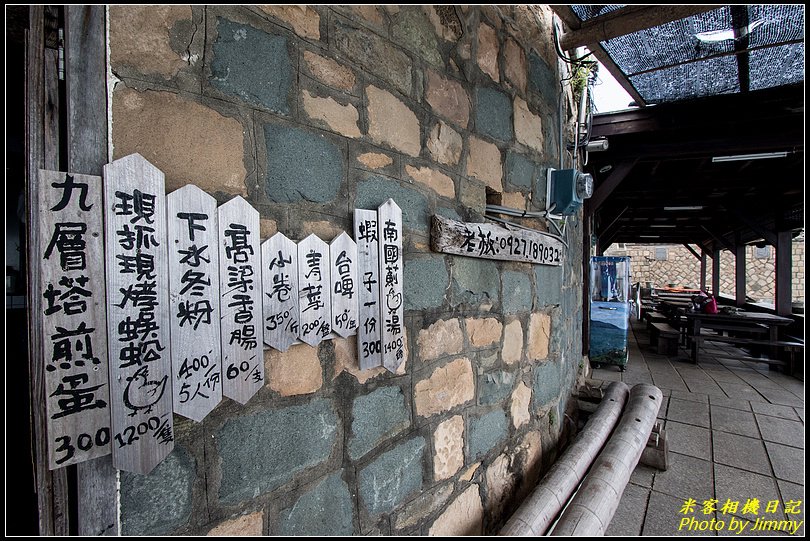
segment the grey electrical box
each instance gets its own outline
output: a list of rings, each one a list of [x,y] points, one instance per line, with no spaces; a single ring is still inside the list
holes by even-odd
[[[570,215],[575,213],[581,206],[584,200],[590,197],[593,192],[593,180],[591,175],[572,169],[551,170],[548,181],[549,187],[548,209],[550,214],[561,215]]]

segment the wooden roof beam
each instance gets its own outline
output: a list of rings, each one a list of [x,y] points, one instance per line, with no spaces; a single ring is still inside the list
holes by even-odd
[[[640,107],[646,107],[646,102],[621,70],[597,41],[589,47],[595,58],[597,58],[613,77]],[[581,28],[582,23],[569,5],[552,5],[551,8],[570,30],[575,31]],[[638,9],[638,6],[626,9]]]
[[[563,35],[560,39],[561,49],[565,51],[584,46],[589,46],[618,37],[651,28],[723,7],[719,5],[671,5],[667,6],[630,6],[581,22],[581,26]]]

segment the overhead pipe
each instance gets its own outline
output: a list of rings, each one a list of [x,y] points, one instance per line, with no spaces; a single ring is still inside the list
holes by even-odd
[[[580,483],[616,425],[620,417],[629,393],[629,387],[621,382],[613,382],[607,389],[599,406],[571,445],[543,478],[534,490],[524,501],[499,532],[503,536],[520,536],[543,535],[569,500]]]
[[[645,448],[662,402],[662,393],[656,386],[645,384],[638,384],[631,391],[627,407],[618,425],[574,497],[565,510],[550,534],[556,536],[603,536],[618,507],[623,491]]]

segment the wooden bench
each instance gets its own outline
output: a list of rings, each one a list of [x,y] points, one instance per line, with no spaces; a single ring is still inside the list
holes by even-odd
[[[656,322],[650,324],[651,336],[650,345],[657,348],[657,354],[670,356],[677,355],[678,351],[678,344],[680,332],[665,322]]]
[[[647,323],[647,330],[652,332],[652,325],[655,323],[665,323],[668,321],[667,317],[663,314],[657,311],[648,311],[644,317]]]
[[[775,341],[759,338],[753,338],[718,335],[702,331],[698,339],[698,347],[706,342],[715,342],[730,343],[741,347],[752,346],[761,346],[769,348],[784,348],[789,354],[790,358],[788,362],[778,359],[768,359],[756,357],[733,357],[719,356],[715,355],[715,357],[730,358],[741,360],[765,363],[769,364],[787,366],[789,375],[794,372],[796,353],[804,350],[804,341],[794,337],[787,337],[789,340],[775,340]]]

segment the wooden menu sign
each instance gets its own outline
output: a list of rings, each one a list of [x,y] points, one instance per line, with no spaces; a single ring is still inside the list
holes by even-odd
[[[276,233],[262,244],[263,323],[264,331],[264,340],[266,344],[282,352],[287,351],[292,344],[298,342],[299,322],[298,283],[298,253],[296,244],[282,233]]]
[[[174,445],[171,380],[170,320],[168,290],[169,285],[164,174],[137,153],[104,165],[104,196],[110,398],[112,418],[112,442],[113,464],[116,469],[147,474],[172,451]]]
[[[259,212],[241,197],[237,196],[218,208],[221,309],[222,313],[221,320],[222,361],[224,376],[222,394],[244,405],[264,384],[264,364],[261,327],[262,323],[260,228]]]
[[[356,334],[358,325],[357,254],[357,245],[346,232],[343,232],[330,243],[331,273],[331,283],[330,287],[331,297],[332,331],[344,337]]]
[[[405,360],[404,355],[404,311],[402,241],[402,210],[392,199],[388,199],[378,210],[379,263],[380,269],[379,277],[380,285],[383,367],[394,373]]]
[[[478,223],[466,223],[434,215],[432,221],[431,246],[434,251],[477,258],[517,261],[554,266],[561,266],[565,252],[562,241],[550,235],[541,232],[515,228],[510,230],[500,224]]]
[[[298,243],[298,274],[299,296],[299,339],[311,346],[316,346],[331,333],[330,286],[330,255],[329,246],[314,234],[310,234],[307,238]]]
[[[39,170],[40,237],[38,242],[41,265],[42,325],[43,349],[45,356],[45,382],[49,467],[53,469],[110,454],[110,406],[108,373],[104,271],[102,177]]]
[[[357,209],[354,212],[354,235],[357,246],[358,261],[357,265],[358,287],[358,327],[357,336],[358,356],[360,369],[365,370],[382,365],[381,344],[381,328],[380,319],[381,313],[379,277],[379,249],[377,219],[377,211]]]
[[[219,326],[220,316],[220,295],[218,249],[217,204],[215,199],[196,186],[189,184],[167,195],[167,205],[172,367],[172,381],[174,412],[200,423],[222,400],[222,370]]]

